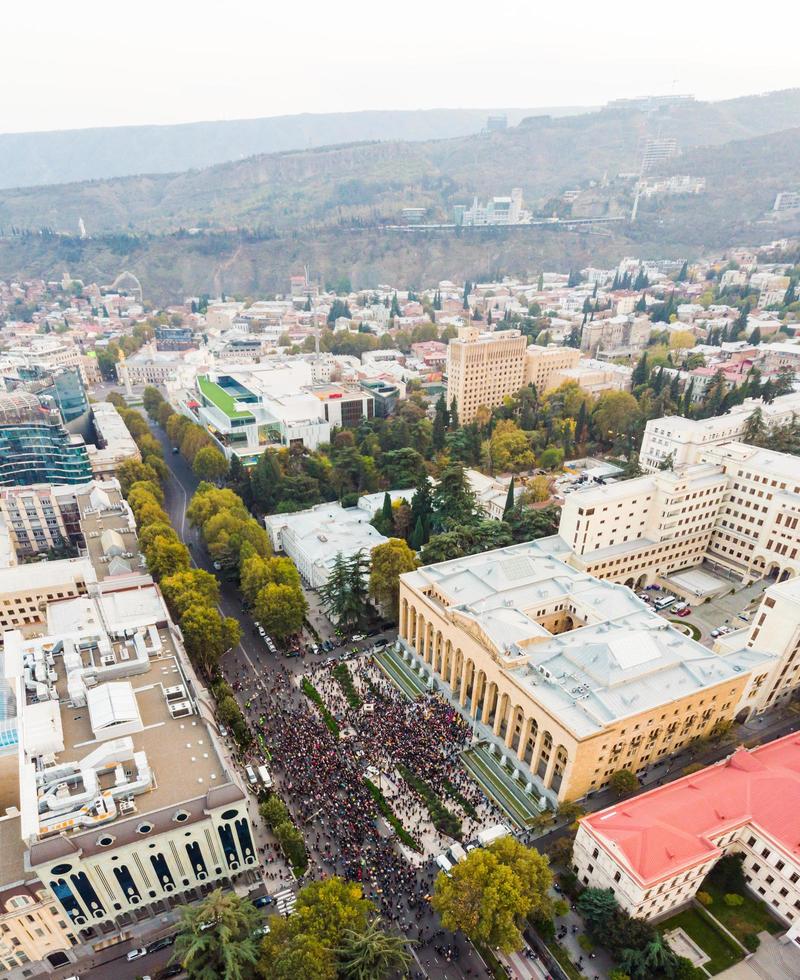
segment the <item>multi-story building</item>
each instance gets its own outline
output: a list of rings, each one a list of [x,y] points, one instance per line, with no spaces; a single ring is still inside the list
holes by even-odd
[[[575,799],[606,786],[611,774],[620,769],[643,770],[734,717],[756,677],[772,668],[774,656],[749,647],[716,654],[680,633],[627,589],[581,572],[555,557],[559,539],[545,539],[425,567],[400,576],[399,647],[426,679],[472,722],[477,739],[488,742],[508,773],[518,772],[520,784],[554,802]]]
[[[800,462],[797,457],[739,443],[728,443],[707,450],[698,464],[604,486],[578,490],[567,496],[560,518],[559,535],[571,553],[570,561],[585,572],[638,588],[658,578],[709,561],[748,582],[764,577],[785,578],[800,573]]]
[[[155,327],[156,346],[159,351],[189,350],[194,346],[192,325],[168,325],[160,324]]]
[[[24,391],[17,391],[10,393],[0,393],[0,486],[9,486],[48,482],[59,484],[86,483],[92,475],[86,446],[82,437],[70,434],[65,427],[56,403],[46,395],[38,396]]]
[[[656,471],[665,460],[671,460],[672,466],[678,467],[698,462],[705,451],[718,444],[737,440],[743,435],[749,417],[756,409],[760,409],[766,425],[779,425],[791,421],[792,417],[800,414],[800,391],[778,397],[768,405],[759,399],[748,399],[724,415],[700,420],[693,420],[677,416],[664,417],[647,421],[639,458],[641,468],[646,472]]]
[[[0,518],[6,527],[14,563],[39,554],[69,550],[83,545],[77,496],[80,487],[38,484],[26,487],[5,488],[0,491]]]
[[[91,407],[91,416],[94,433],[94,442],[86,445],[93,477],[101,481],[113,478],[121,464],[130,460],[141,461],[141,454],[117,409],[111,402],[96,402]]]
[[[611,890],[620,906],[633,916],[650,919],[664,916],[692,900],[706,876],[721,857],[731,854],[742,855],[747,887],[788,927],[787,940],[800,939],[800,861],[797,848],[796,817],[800,803],[800,741],[795,733],[753,749],[739,747],[726,759],[700,771],[581,818],[573,849],[573,869],[583,885]]]
[[[540,395],[556,387],[561,383],[558,379],[563,372],[577,367],[581,359],[581,353],[578,349],[570,347],[552,346],[544,347],[530,344],[524,351],[524,384],[533,384]]]
[[[525,357],[527,338],[518,330],[503,330],[481,333],[476,326],[459,327],[457,339],[451,339],[448,346],[447,377],[447,402],[449,406],[455,398],[461,424],[472,422],[478,408],[482,406],[493,408],[502,404],[505,397],[515,393],[523,386]]]

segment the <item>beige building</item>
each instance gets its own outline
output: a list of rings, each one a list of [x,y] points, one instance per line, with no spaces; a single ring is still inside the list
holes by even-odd
[[[655,920],[690,902],[718,860],[728,854],[742,855],[746,885],[788,928],[785,940],[797,942],[800,937],[800,863],[797,846],[797,813],[800,806],[800,742],[794,733],[751,750],[739,746],[728,758],[691,775],[582,818],[573,848],[573,869],[583,885],[611,890],[620,906],[632,916]]]
[[[577,367],[581,359],[581,354],[578,349],[570,347],[551,346],[545,347],[530,344],[525,351],[525,371],[524,380],[525,384],[533,384],[540,395],[559,385],[562,381],[558,380],[563,372]]]
[[[99,402],[92,405],[92,419],[97,439],[97,445],[88,444],[87,449],[93,476],[99,480],[107,480],[113,478],[121,464],[130,460],[141,461],[141,454],[134,440],[115,406],[108,402]]]
[[[709,561],[739,576],[745,583],[764,577],[786,578],[800,573],[800,460],[794,456],[733,442],[704,451],[701,463],[601,487],[575,491],[567,496],[560,516],[559,535],[572,555],[569,560],[577,567],[599,577],[638,588],[660,577]]]
[[[451,339],[448,346],[447,375],[448,380],[447,395],[448,406],[455,399],[461,424],[472,422],[480,405],[492,408],[501,405],[506,397],[517,392],[524,384],[524,369],[527,338],[517,330],[503,330],[481,333],[476,326],[459,327],[458,339]]]
[[[666,459],[671,459],[673,468],[697,463],[705,451],[719,444],[737,440],[743,435],[747,421],[754,410],[760,408],[766,425],[779,425],[790,421],[794,415],[800,416],[800,392],[794,392],[777,398],[768,405],[757,399],[748,399],[724,415],[708,419],[696,420],[675,416],[649,420],[646,425],[639,460],[642,471],[655,472]]]
[[[607,785],[610,775],[620,769],[642,770],[712,730],[718,722],[732,720],[741,701],[745,700],[755,671],[766,672],[774,666],[772,656],[747,646],[720,656],[681,634],[626,588],[589,576],[555,557],[552,549],[564,546],[556,539],[545,539],[418,569],[400,577],[399,646],[408,660],[472,722],[477,738],[488,742],[509,773],[518,772],[520,783],[553,802],[580,798]]]

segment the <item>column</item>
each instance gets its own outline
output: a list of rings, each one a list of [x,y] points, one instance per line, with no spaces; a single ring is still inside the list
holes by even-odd
[[[467,695],[468,677],[468,669],[470,662],[464,658],[461,676],[461,682],[459,694],[459,704],[463,707],[465,704]]]
[[[493,704],[497,696],[497,685],[493,682],[489,685],[487,694],[484,700],[483,709],[481,717],[481,721],[485,724],[488,724],[488,722]]]
[[[508,697],[504,694],[501,696],[498,689],[498,707],[495,717],[493,729],[494,735],[499,737],[500,731],[505,714],[509,710]]]
[[[525,718],[523,714],[523,719],[521,729],[520,739],[517,751],[517,758],[521,761],[525,760],[524,759],[527,743],[530,735],[530,731],[532,720],[531,718]]]
[[[477,718],[478,706],[482,692],[486,689],[486,678],[484,672],[478,672],[473,683],[473,692],[470,715],[473,719]]]
[[[512,746],[517,716],[517,706],[513,707],[509,706],[509,719],[505,739],[505,746],[510,749]]]
[[[553,743],[550,756],[543,781],[545,788],[550,789],[552,783],[553,773],[556,761],[556,747]]]
[[[539,759],[541,753],[544,730],[539,726],[534,743],[530,765],[531,772],[536,775],[538,767]]]

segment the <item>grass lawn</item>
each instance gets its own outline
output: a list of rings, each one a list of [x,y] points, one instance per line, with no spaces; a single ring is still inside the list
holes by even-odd
[[[712,881],[706,880],[700,890],[706,891],[713,899],[713,903],[707,909],[734,935],[742,942],[750,935],[756,935],[763,930],[774,934],[784,931],[786,927],[781,925],[769,912],[766,906],[744,889],[741,893],[745,903],[737,907],[728,907],[723,901],[723,893]]]
[[[699,641],[702,635],[700,630],[697,626],[682,619],[669,619],[670,623],[680,628],[683,632],[688,632],[695,641]]]
[[[690,907],[679,912],[668,919],[659,921],[658,928],[662,934],[676,928],[682,928],[703,950],[711,959],[703,965],[712,975],[723,971],[743,959],[745,954],[737,947],[717,928],[703,917],[697,909]]]

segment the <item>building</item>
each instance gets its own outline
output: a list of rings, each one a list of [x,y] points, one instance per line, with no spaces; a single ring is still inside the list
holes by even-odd
[[[646,140],[643,147],[642,158],[641,174],[644,175],[662,166],[678,155],[679,151],[677,140],[673,138],[651,138]]]
[[[265,525],[270,537],[273,549],[277,552],[282,551],[292,559],[305,583],[315,590],[326,584],[332,565],[339,554],[348,559],[362,550],[368,558],[371,549],[388,541],[370,523],[373,514],[361,506],[346,508],[337,503],[324,503],[303,511],[287,514],[277,514],[265,517]],[[381,504],[384,497],[380,494]]]
[[[556,539],[543,539],[418,569],[400,576],[399,647],[433,688],[438,690],[472,722],[476,739],[489,744],[508,774],[517,771],[520,784],[553,803],[580,798],[607,785],[611,774],[623,768],[639,772],[713,730],[715,724],[733,719],[756,674],[770,669],[775,658],[752,648],[716,654],[680,633],[627,589],[579,571],[554,556],[562,544]]]
[[[84,483],[91,479],[91,469],[86,446],[82,438],[67,431],[55,402],[46,395],[39,397],[23,390],[10,393],[0,393],[0,486],[23,485],[46,482],[61,484]]]
[[[472,421],[478,408],[482,406],[493,408],[502,404],[504,398],[517,392],[524,384],[524,369],[527,338],[517,330],[502,330],[482,334],[476,326],[459,327],[458,337],[450,340],[448,347],[447,376],[447,402],[449,406],[455,398],[460,422],[464,424]]]
[[[603,486],[577,490],[568,496],[561,511],[559,535],[571,553],[570,561],[585,572],[639,588],[662,577],[708,562],[748,582],[764,577],[786,578],[800,573],[800,532],[796,529],[800,510],[800,462],[797,457],[739,443],[730,443],[707,449],[701,463]]]
[[[56,403],[68,431],[86,436],[90,429],[90,406],[81,372],[76,366],[45,368],[38,364],[27,366],[19,366],[18,371],[19,383],[6,378],[6,390],[24,390],[37,396],[48,396]]]
[[[551,387],[557,387],[567,382],[574,382],[583,390],[597,396],[606,391],[628,391],[631,386],[632,368],[611,362],[588,358],[583,358],[576,366],[556,372],[550,379]]]
[[[304,359],[271,360],[257,365],[236,365],[226,369],[196,376],[196,389],[177,400],[180,410],[207,429],[228,458],[237,454],[244,465],[254,465],[267,447],[304,446],[312,450],[329,441],[332,427],[351,427],[374,416],[374,400],[370,392],[358,385],[312,383],[312,364]]]
[[[794,191],[785,191],[777,193],[772,210],[776,212],[800,209],[800,192]]]
[[[467,469],[464,476],[475,496],[477,506],[489,517],[496,520],[503,520],[511,477],[496,477],[488,476],[474,469]],[[516,483],[514,493],[515,499],[521,494],[524,488],[521,483]]]
[[[705,450],[722,443],[737,440],[744,434],[747,421],[754,410],[760,409],[766,425],[779,425],[790,421],[795,414],[800,415],[800,393],[794,392],[777,398],[771,403],[767,404],[758,399],[748,399],[724,415],[702,420],[693,420],[677,416],[649,420],[646,425],[639,458],[641,468],[646,472],[654,472],[668,458],[674,468],[698,462]]]
[[[153,345],[148,345],[129,357],[121,358],[115,367],[119,382],[127,387],[135,387],[147,385],[162,387],[176,378],[182,362],[174,349],[169,350],[156,350]]]
[[[94,444],[87,444],[87,450],[92,473],[94,479],[105,480],[113,478],[121,464],[130,460],[141,461],[141,454],[134,440],[126,426],[115,405],[109,402],[98,402],[91,405],[91,416],[94,432]]]
[[[474,197],[471,207],[457,205],[454,209],[454,221],[456,225],[475,226],[512,225],[530,222],[530,212],[524,209],[522,192],[521,188],[513,188],[509,197],[493,197],[484,204]]]
[[[558,386],[561,382],[557,380],[563,372],[577,367],[581,359],[581,352],[573,347],[550,346],[546,347],[531,345],[524,350],[524,384],[533,384],[540,395]]]
[[[796,941],[800,935],[800,855],[797,842],[796,818],[800,804],[800,739],[796,733],[750,750],[741,746],[723,761],[581,819],[573,850],[573,869],[583,885],[612,890],[620,906],[633,916],[650,919],[660,917],[690,902],[717,861],[727,854],[743,855],[743,869],[749,890],[789,927],[787,938]]]
[[[0,518],[8,531],[12,564],[39,554],[69,552],[83,544],[77,495],[81,488],[72,486],[54,486],[50,484],[39,484],[31,486],[0,489]]]
[[[158,351],[167,351],[188,350],[194,346],[192,325],[172,325],[158,324],[155,329],[156,347]]]
[[[375,418],[386,418],[394,414],[400,398],[400,387],[392,382],[381,380],[363,380],[359,383],[362,388],[369,393],[373,401]]]

